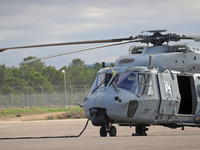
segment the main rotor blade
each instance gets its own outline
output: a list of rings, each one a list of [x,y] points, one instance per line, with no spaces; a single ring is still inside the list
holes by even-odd
[[[183,35],[179,38],[182,39],[192,39],[196,42],[200,42],[200,35]]]
[[[133,42],[140,42],[144,40],[145,39],[134,39],[136,40],[132,40],[121,42],[110,44],[103,45],[92,47],[82,49],[73,51],[66,52],[52,55],[40,57],[39,58],[31,59],[25,61],[20,64],[21,65],[26,65],[26,64],[34,62],[40,60],[49,58],[56,57],[69,54],[76,53],[80,52],[87,51],[100,48],[119,45],[130,43]]]
[[[58,46],[69,45],[84,44],[100,43],[115,42],[121,42],[125,40],[127,41],[128,40],[133,40],[133,37],[132,36],[128,38],[109,39],[105,40],[101,40],[85,41],[70,42],[60,43],[46,44],[38,45],[22,46],[16,47],[0,48],[0,52],[2,52],[6,50],[15,49],[31,48],[42,47]]]

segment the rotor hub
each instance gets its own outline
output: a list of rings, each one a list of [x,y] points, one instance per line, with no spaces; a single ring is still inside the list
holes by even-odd
[[[144,31],[141,33],[145,32],[149,32],[154,34],[152,35],[142,35],[142,34],[135,37],[138,38],[139,38],[144,40],[140,42],[148,44],[150,43],[154,45],[155,46],[159,46],[163,44],[165,42],[176,41],[176,42],[180,40],[180,36],[176,34],[173,33],[161,34],[161,32],[165,32],[168,30],[152,30],[148,31]]]

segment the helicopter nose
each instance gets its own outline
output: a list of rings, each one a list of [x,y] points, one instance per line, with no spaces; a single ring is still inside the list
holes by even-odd
[[[104,126],[109,124],[109,117],[107,116],[106,109],[104,108],[96,108],[94,107],[90,109],[91,120],[93,125],[96,126]]]

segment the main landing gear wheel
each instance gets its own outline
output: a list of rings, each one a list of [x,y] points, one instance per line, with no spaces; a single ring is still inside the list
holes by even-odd
[[[109,134],[111,137],[115,137],[117,133],[116,127],[114,126],[110,126],[109,133]]]
[[[135,127],[135,132],[137,133],[133,133],[132,136],[147,136],[146,130],[147,132],[148,130],[149,129],[145,127],[147,126],[138,125]]]
[[[107,135],[107,131],[105,127],[106,126],[102,126],[100,129],[100,136],[102,137],[106,137]]]
[[[116,127],[114,126],[102,126],[100,129],[100,136],[102,137],[106,137],[107,135],[108,132],[111,137],[115,137],[117,133]]]

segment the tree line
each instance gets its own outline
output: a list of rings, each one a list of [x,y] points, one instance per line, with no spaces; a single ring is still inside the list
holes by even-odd
[[[44,89],[46,93],[51,93],[56,91],[55,86],[63,85],[64,83],[64,75],[61,70],[65,70],[66,85],[68,86],[73,85],[86,85],[91,86],[97,72],[101,67],[101,63],[95,63],[92,67],[85,65],[85,62],[78,58],[73,60],[72,61],[69,65],[70,66],[64,66],[61,68],[57,70],[54,66],[46,66],[44,62],[40,61],[37,61],[23,66],[15,67],[8,67],[4,64],[0,65],[0,94],[7,94],[11,93],[11,89],[13,94],[16,92],[21,92],[21,93],[25,92],[28,87],[28,92],[34,92],[38,91],[39,86],[40,87]],[[36,58],[37,57],[30,56],[26,58],[24,58],[24,61],[30,59]]]

